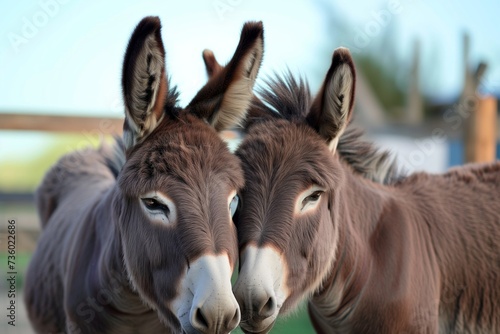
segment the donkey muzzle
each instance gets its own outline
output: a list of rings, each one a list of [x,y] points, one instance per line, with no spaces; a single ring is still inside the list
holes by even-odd
[[[223,334],[228,333],[238,326],[240,319],[240,310],[238,304],[232,291],[231,282],[231,277],[232,271],[228,257],[225,253],[224,255],[205,255],[192,262],[185,276],[182,281],[181,292],[174,302],[174,307],[184,330],[188,333],[219,334]]]
[[[241,264],[241,268],[238,279],[234,288],[235,295],[242,310],[242,317],[241,328],[248,333],[267,333],[273,326],[279,314],[280,308],[288,293],[285,281],[286,268],[278,251],[272,246],[257,247],[253,245],[248,245],[243,251],[240,258]]]

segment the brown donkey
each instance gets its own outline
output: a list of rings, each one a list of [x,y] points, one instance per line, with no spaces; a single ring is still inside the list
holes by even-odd
[[[126,112],[124,131],[125,147],[113,150],[106,147],[67,155],[60,160],[46,176],[37,193],[37,203],[42,223],[43,231],[28,271],[25,300],[33,328],[40,333],[228,333],[239,324],[240,311],[231,289],[231,275],[238,255],[236,233],[232,219],[238,200],[237,193],[244,184],[243,173],[239,161],[218,136],[218,131],[232,127],[244,118],[252,96],[253,85],[261,62],[263,45],[262,23],[247,23],[243,28],[239,44],[233,57],[226,68],[209,80],[184,110],[178,107],[176,90],[169,87],[165,67],[165,55],[158,18],[148,17],[141,21],[133,33],[125,55],[122,81]]]
[[[337,144],[351,116],[354,98],[355,80],[354,64],[348,51],[342,48],[335,51],[331,65],[319,94],[309,106],[304,84],[289,77],[276,81],[262,94],[265,104],[254,103],[254,109],[272,116],[256,118],[247,124],[247,135],[237,152],[241,160],[246,181],[235,218],[240,251],[240,274],[233,289],[242,311],[241,328],[248,333],[268,333],[278,316],[294,309],[301,300],[309,300],[309,312],[316,330],[321,333],[349,332],[362,333],[500,333],[500,163],[459,168],[442,175],[416,174],[381,185],[360,176],[337,153]]]

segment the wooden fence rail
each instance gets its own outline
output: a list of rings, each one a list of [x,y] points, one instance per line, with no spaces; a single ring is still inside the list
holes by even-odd
[[[104,134],[122,134],[123,118],[86,117],[73,116],[53,115],[26,114],[0,113],[0,130],[17,130],[36,131],[59,132],[93,132],[97,131]]]
[[[123,118],[89,117],[68,116],[60,115],[48,115],[21,113],[0,113],[0,130],[29,131],[39,131],[57,133],[71,133],[109,135],[118,134],[122,134]],[[35,211],[33,194],[25,193],[2,193],[0,195],[0,206],[8,212],[7,215],[17,221],[17,251],[21,253],[30,253],[34,250],[38,236],[40,232],[38,218]],[[0,245],[6,245],[6,226],[3,222],[0,226]],[[6,251],[5,247],[0,247],[0,253]]]

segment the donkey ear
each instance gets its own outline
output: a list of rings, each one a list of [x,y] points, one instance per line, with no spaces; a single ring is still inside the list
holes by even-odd
[[[122,84],[125,106],[124,140],[127,148],[129,148],[145,139],[156,127],[163,115],[163,111],[168,89],[168,84],[165,71],[165,52],[161,37],[161,24],[158,17],[145,17],[136,27],[128,44],[123,65]]]
[[[346,127],[352,114],[355,92],[355,85],[356,77],[354,64],[349,51],[345,48],[338,48],[334,52],[331,66],[326,76],[320,91],[313,101],[310,112],[307,117],[308,122],[321,136],[325,138],[331,151],[335,152],[339,139]]]
[[[253,96],[253,86],[261,64],[263,52],[263,27],[262,22],[249,22],[244,25],[238,46],[230,62],[224,67],[219,65],[210,51],[204,51],[204,58],[208,73],[210,78],[206,85],[201,89],[187,107],[190,112],[200,118],[205,120],[218,131],[229,129],[241,124],[245,117]]]
[[[261,99],[254,94],[250,105],[247,112],[244,124],[239,124],[244,127],[245,130],[255,123],[259,121],[275,117],[275,113],[269,113],[266,108],[265,104],[261,100]],[[202,54],[205,65],[206,72],[209,79],[219,74],[225,67],[221,65],[216,59],[214,54],[210,49],[205,49]]]
[[[214,53],[210,50],[209,49],[205,49],[202,54],[203,59],[205,64],[205,68],[209,79],[213,77],[219,73],[224,69],[218,62],[215,57]]]

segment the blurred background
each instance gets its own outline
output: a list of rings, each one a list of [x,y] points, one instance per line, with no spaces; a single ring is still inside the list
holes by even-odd
[[[332,51],[339,46],[348,47],[354,56],[358,73],[355,120],[379,146],[392,150],[402,166],[410,171],[442,172],[451,166],[469,162],[498,159],[498,115],[497,99],[500,94],[500,40],[498,36],[499,1],[361,0],[337,1],[317,0],[275,1],[251,0],[163,1],[100,1],[52,0],[26,1],[2,0],[0,4],[0,219],[0,273],[6,272],[6,228],[8,219],[16,219],[18,287],[22,289],[23,275],[39,234],[38,222],[33,203],[33,192],[48,168],[63,154],[84,147],[97,145],[110,135],[120,133],[123,114],[120,80],[122,60],[128,40],[136,24],[146,15],[159,15],[163,25],[162,32],[167,53],[167,68],[172,84],[178,85],[182,105],[186,105],[206,80],[201,54],[204,48],[211,48],[220,62],[227,62],[236,48],[242,24],[248,20],[262,20],[265,28],[265,53],[258,83],[274,73],[289,70],[308,79],[312,92],[317,91],[330,64]],[[312,333],[306,314],[301,312],[278,324],[272,333]],[[18,294],[16,328],[8,326],[2,312],[0,323],[1,333],[31,333],[22,304],[22,296]],[[5,279],[0,280],[0,309],[7,305]],[[230,141],[237,141],[236,134],[227,134]]]

